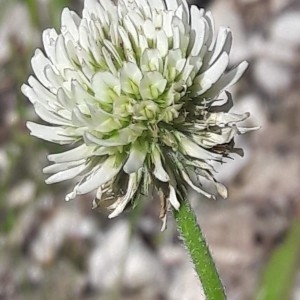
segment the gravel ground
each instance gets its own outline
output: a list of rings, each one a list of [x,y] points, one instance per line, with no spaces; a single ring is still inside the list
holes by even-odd
[[[132,234],[129,214],[113,220],[107,220],[105,211],[91,211],[91,198],[86,196],[70,203],[63,202],[63,195],[68,186],[64,184],[49,187],[44,184],[41,170],[46,164],[46,153],[57,151],[57,147],[29,137],[25,124],[26,119],[35,119],[32,109],[19,90],[20,84],[25,81],[30,71],[29,60],[34,48],[40,45],[41,30],[34,27],[25,2],[16,0],[7,2],[1,1],[0,26],[0,160],[0,300],[7,300],[76,300],[116,299],[133,300],[198,300],[202,292],[190,262],[178,236],[174,222],[171,216],[167,231],[160,233],[160,223],[157,217],[158,207],[152,203],[146,203],[144,212]],[[211,10],[218,25],[229,25],[233,32],[234,41],[231,59],[232,66],[244,58],[249,61],[250,67],[243,79],[231,91],[236,102],[235,111],[250,111],[252,116],[249,124],[262,126],[259,131],[240,138],[238,142],[245,150],[245,157],[236,159],[219,168],[218,178],[228,186],[230,195],[226,201],[207,201],[193,196],[192,203],[209,242],[211,250],[228,293],[228,300],[243,300],[252,299],[259,285],[261,272],[271,252],[282,240],[293,219],[300,214],[300,158],[300,3],[296,0],[217,0],[200,2]],[[40,18],[40,26],[44,28],[52,24],[46,8],[47,1],[40,1],[40,8],[46,18]],[[296,283],[293,300],[300,299],[300,291]],[[83,3],[72,1],[72,7],[79,8]]]

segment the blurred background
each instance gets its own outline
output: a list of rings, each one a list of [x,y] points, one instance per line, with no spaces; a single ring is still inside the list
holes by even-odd
[[[200,299],[201,289],[185,250],[181,244],[172,215],[169,218],[168,229],[161,234],[158,216],[159,206],[154,202],[146,203],[143,213],[125,214],[115,220],[108,220],[105,210],[91,210],[91,197],[85,196],[66,204],[63,199],[73,183],[46,186],[42,168],[47,165],[46,154],[62,151],[61,147],[30,137],[25,125],[26,120],[37,120],[32,107],[20,91],[20,87],[31,72],[30,59],[36,47],[41,47],[41,31],[49,26],[59,29],[61,8],[67,6],[80,13],[84,1],[52,0],[0,0],[0,300],[11,300],[195,300]],[[245,158],[238,157],[219,168],[218,178],[229,187],[229,196],[228,200],[210,201],[193,198],[193,205],[208,240],[230,300],[271,300],[300,299],[300,183],[300,0],[207,0],[190,2],[212,11],[217,26],[224,25],[231,27],[234,39],[231,60],[232,66],[245,59],[249,61],[250,67],[241,81],[231,90],[236,104],[234,110],[242,112],[249,111],[252,117],[248,124],[262,126],[259,131],[239,138],[237,143],[245,149]]]

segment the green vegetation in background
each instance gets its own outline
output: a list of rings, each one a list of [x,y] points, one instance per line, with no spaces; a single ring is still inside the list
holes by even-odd
[[[295,274],[299,265],[300,249],[300,220],[298,217],[293,223],[283,243],[275,250],[268,263],[264,272],[261,286],[255,299],[256,300],[286,300],[291,299],[291,293],[294,283]]]
[[[70,6],[72,1],[68,0],[50,0],[49,3],[50,19],[52,23],[51,28],[52,26],[58,29],[60,28],[60,21],[61,13],[64,7]]]
[[[34,27],[38,28],[40,26],[40,22],[38,6],[38,0],[25,0],[26,3],[28,8],[31,19],[31,21]]]
[[[53,27],[57,29],[59,29],[60,25],[60,19],[61,13],[63,8],[71,5],[74,1],[66,0],[49,0],[48,3],[49,11],[48,9],[49,15],[47,16],[41,16],[40,8],[38,0],[25,0],[26,3],[28,7],[32,23],[34,27],[38,28],[49,27],[47,26]],[[45,24],[49,22],[52,24]]]

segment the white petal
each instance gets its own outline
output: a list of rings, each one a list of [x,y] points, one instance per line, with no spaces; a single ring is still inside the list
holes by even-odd
[[[100,133],[106,133],[110,132],[114,130],[119,130],[122,126],[119,120],[118,119],[113,117],[114,116],[109,116],[108,112],[107,114],[106,114],[99,109],[98,113],[94,114],[91,115],[94,125],[94,126],[94,130],[98,131]],[[99,124],[97,125],[95,125],[95,124]]]
[[[244,134],[248,132],[259,130],[261,127],[259,126],[254,127],[250,127],[246,128],[247,127],[242,127],[238,126],[237,128],[240,134]]]
[[[61,75],[57,73],[57,70],[54,70],[54,67],[49,65],[47,65],[44,70],[45,74],[45,76],[51,85],[50,89],[51,91],[54,90],[56,94],[56,92],[57,90],[64,85],[64,80],[61,76]]]
[[[80,160],[88,157],[92,154],[94,147],[89,147],[84,144],[70,150],[60,153],[48,155],[48,160],[53,162],[58,163],[74,161]]]
[[[166,34],[168,38],[172,38],[173,33],[172,28],[173,28],[172,23],[172,21],[174,14],[172,11],[168,11],[163,14],[163,25],[162,27]],[[172,1],[174,0],[169,0]]]
[[[161,155],[156,146],[153,150],[152,148],[152,157],[154,165],[155,166],[153,172],[154,176],[159,180],[163,182],[167,182],[171,179],[170,178],[168,174],[162,166]]]
[[[43,86],[35,77],[31,76],[28,79],[29,86],[30,85],[33,89],[35,93],[36,93],[40,100],[35,102],[40,102],[44,104],[48,103],[49,106],[51,104],[49,103],[54,103],[56,102],[56,98],[54,94]]]
[[[180,208],[180,204],[177,198],[175,189],[174,188],[172,185],[169,185],[169,195],[168,199],[173,207],[177,210]]]
[[[207,11],[204,16],[207,22],[208,26],[208,32],[211,34],[208,34],[206,44],[208,45],[208,49],[211,51],[213,49],[214,45],[214,33],[215,29],[214,24],[214,20],[210,11]]]
[[[106,39],[102,42],[104,42],[104,44],[109,52],[110,52],[113,57],[115,61],[115,65],[117,62],[118,66],[122,66],[123,62],[123,61],[118,51],[112,42]]]
[[[63,128],[59,127],[50,126],[46,126],[38,124],[31,122],[27,122],[26,124],[32,135],[45,140],[60,144],[69,144],[75,141],[75,137],[68,136]]]
[[[67,51],[65,43],[65,39],[64,39],[63,35],[59,35],[56,41],[55,48],[56,63],[55,65],[58,69],[62,70],[68,68],[73,68],[73,65]]]
[[[163,77],[160,72],[155,71],[153,72],[146,72],[140,83],[140,93],[143,99],[145,100],[152,99],[156,99],[163,93],[165,89],[167,84],[167,80],[163,78]]]
[[[180,18],[176,17],[174,17],[172,21],[173,31],[173,49],[180,49],[184,56],[186,56],[186,54],[188,47],[190,39],[189,30],[187,27]]]
[[[212,87],[212,88],[207,91],[203,96],[209,98],[213,98],[219,94],[226,89],[233,85],[239,80],[246,70],[249,64],[245,61],[241,62],[238,66],[222,76]]]
[[[181,33],[178,26],[174,26],[173,24],[173,49],[180,49],[181,51],[180,41],[181,43]],[[182,50],[181,52],[184,54],[184,53]]]
[[[88,29],[87,19],[82,19],[82,21],[79,27],[79,43],[80,47],[87,51],[91,48],[89,36],[90,33]],[[87,58],[84,56],[83,56],[85,52],[81,51],[80,50],[78,54],[81,57],[81,61],[83,57]],[[83,12],[84,14],[84,11]]]
[[[185,181],[192,189],[198,193],[203,195],[208,198],[214,198],[214,195],[212,195],[202,189],[194,184],[191,180],[186,172],[182,171],[182,173],[181,171],[182,177]]]
[[[215,46],[213,50],[213,53],[208,63],[209,65],[213,64],[222,52],[225,52],[229,54],[232,42],[232,35],[230,29],[225,27],[221,27],[219,30]]]
[[[146,145],[141,145],[139,141],[136,141],[131,147],[129,154],[129,156],[123,168],[124,172],[127,172],[125,173],[130,174],[136,172],[143,166],[147,153],[147,149]]]
[[[190,156],[193,157],[203,160],[216,160],[220,159],[220,156],[221,155],[210,152],[199,146],[188,138],[186,137],[182,134],[180,134],[180,146],[183,150],[185,152]]]
[[[77,195],[76,191],[74,191],[70,192],[70,193],[66,195],[65,200],[65,201],[69,201],[74,199]]]
[[[190,10],[188,4],[186,0],[177,0],[179,1],[179,5],[183,7],[183,9],[182,20],[186,23],[184,24],[189,24],[190,22]]]
[[[74,191],[78,194],[85,194],[99,187],[103,184],[110,180],[115,176],[116,176],[122,167],[122,163],[117,163],[117,158],[113,156],[111,157],[110,157],[102,164],[100,168],[99,168],[82,183],[75,187]]]
[[[190,56],[198,56],[204,44],[206,35],[207,25],[205,21],[202,17],[200,12],[198,8],[192,6],[191,13],[191,38],[190,42],[189,49]]]
[[[167,226],[167,214],[166,214],[162,217],[161,221],[162,219],[162,225],[161,230],[162,232],[166,230]]]
[[[44,70],[45,70],[46,66],[52,65],[48,58],[45,57],[45,56],[40,49],[36,49],[35,53],[31,60],[32,68],[36,76],[39,80],[45,87],[49,87],[51,86],[51,82],[49,82],[48,78],[46,78]]]
[[[43,33],[43,43],[45,51],[51,62],[55,64],[56,63],[55,52],[55,44],[58,37],[58,35],[55,29],[46,29]]]
[[[117,202],[116,208],[114,210],[109,216],[109,218],[113,218],[117,216],[121,213],[122,213],[125,208],[127,205],[132,199],[132,198],[136,192],[139,185],[139,183],[141,179],[141,172],[137,173],[130,174],[128,184],[127,190],[125,196],[119,199]]]
[[[217,125],[218,126],[233,125],[238,122],[240,122],[245,120],[251,115],[248,113],[240,114],[228,113],[224,112],[220,112],[218,113],[212,113],[208,114],[207,121],[206,119],[206,124],[213,125],[213,126]]]
[[[136,63],[136,56],[134,51],[132,47],[132,44],[128,35],[128,34],[122,26],[119,26],[118,29],[118,31],[121,37],[123,44],[124,53],[127,60],[127,61],[131,62]]]
[[[165,0],[167,7],[168,11],[169,10],[175,11],[178,7],[178,5],[177,0]]]
[[[22,93],[29,99],[32,104],[38,103],[42,103],[43,105],[47,105],[47,101],[45,101],[46,99],[40,95],[38,96],[34,89],[29,86],[25,84],[23,84],[21,88]]]
[[[71,101],[71,105],[65,107],[70,107],[73,109],[75,103],[83,105],[95,104],[95,98],[88,92],[87,87],[80,81],[72,80],[71,85],[71,91],[72,93],[70,98],[72,98],[67,102],[70,103]]]
[[[147,20],[146,20],[143,25],[142,28],[144,34],[146,38],[150,40],[154,40],[156,37],[156,30],[153,23],[151,22],[153,21]]]
[[[70,121],[63,118],[56,114],[57,113],[52,112],[43,105],[37,103],[34,105],[36,114],[42,119],[47,122],[51,124],[60,125],[64,126],[64,125],[68,126],[72,126],[72,125]]]
[[[71,118],[73,126],[80,127],[84,127],[93,128],[94,126],[93,122],[92,122],[91,118],[82,113],[79,107],[75,107],[72,111]]]
[[[189,58],[186,62],[185,66],[180,76],[181,79],[186,83],[188,87],[192,85],[192,80],[194,76],[195,75],[191,74],[195,72],[195,67]],[[199,69],[201,66],[199,62],[199,64]]]
[[[88,132],[86,132],[84,138],[93,143],[95,143],[101,146],[109,147],[116,146],[120,146],[127,145],[133,142],[141,135],[145,128],[144,129],[143,125],[137,124],[133,124],[121,129],[112,136],[109,138],[103,139],[99,138]]]
[[[91,20],[90,15],[94,15],[95,16],[100,15],[100,9],[102,12],[102,9],[100,5],[99,1],[95,0],[85,0],[84,3],[83,17]]]
[[[95,97],[94,97],[87,91],[91,91],[92,89],[90,80],[92,77],[89,78],[89,79],[85,76],[83,72],[79,72],[74,69],[71,69],[67,68],[69,69],[64,69],[62,72],[62,77],[65,78],[63,83],[62,86],[68,95],[69,101],[83,105],[85,105],[89,103],[93,103],[93,105],[96,101]],[[76,95],[75,96],[75,91],[77,92],[78,91],[77,87],[80,86],[81,90],[85,91],[85,93],[81,92],[80,94]],[[81,98],[81,100],[80,101],[77,99]],[[59,86],[58,89],[60,88]]]
[[[227,188],[222,184],[217,182],[215,184],[218,192],[221,196],[222,198],[226,199],[228,196],[228,192]]]
[[[75,99],[68,97],[68,96],[63,88],[59,88],[57,91],[57,101],[60,105],[61,106],[65,108],[70,111],[75,107],[76,102],[74,101]],[[76,96],[73,97],[76,98]]]
[[[45,181],[47,184],[51,184],[67,180],[74,178],[80,174],[86,167],[86,165],[85,164],[81,164],[81,165],[59,172],[51,176]]]
[[[154,71],[158,71],[161,72],[163,67],[163,61],[158,50],[156,49],[146,49],[143,53],[141,57],[141,63],[140,61],[141,69],[144,72]]]
[[[215,105],[218,104],[218,101],[214,102],[210,109],[213,113],[217,113],[224,112],[226,113],[230,111],[230,110],[233,106],[233,101],[231,93],[230,93],[227,91],[225,91],[226,96],[227,98],[223,104],[221,105]],[[222,103],[224,99],[221,99]]]
[[[127,15],[130,19],[131,21],[134,25],[137,30],[138,32],[139,30],[137,29],[141,28],[142,24],[144,23],[144,19],[141,13],[137,10],[134,10],[130,11]]]
[[[163,0],[159,0],[151,1],[153,0],[149,0],[147,1],[151,8],[157,10],[164,10],[166,9],[165,4]]]
[[[229,143],[238,132],[236,126],[235,126],[231,128],[229,127],[221,129],[221,133],[217,134],[212,132],[207,133],[202,136],[193,135],[193,140],[200,144],[204,147],[211,148],[217,145],[226,144],[224,143]]]
[[[139,91],[138,87],[142,78],[142,73],[136,64],[130,62],[123,64],[123,67],[120,72],[121,87],[124,92],[127,93],[135,94],[139,93]]]
[[[138,34],[136,24],[131,20],[130,15],[126,15],[123,21],[124,27],[127,31],[133,42],[135,50],[138,50],[139,46]]]
[[[161,56],[164,57],[167,55],[169,49],[168,42],[168,38],[164,30],[161,30],[157,32],[157,40],[156,47],[158,51],[159,51]]]
[[[116,22],[118,21],[117,16],[118,18],[117,12],[117,8],[113,1],[109,0],[101,0],[100,4],[101,4],[105,11],[109,16],[110,17],[110,21],[114,21]]]
[[[110,52],[104,47],[102,47],[102,53],[106,63],[109,69],[110,73],[114,75],[115,76],[119,75],[118,74],[117,68],[112,58],[112,56]]]
[[[212,66],[207,70],[203,73],[198,76],[194,79],[194,83],[195,85],[190,89],[194,92],[192,94],[197,96],[202,94],[208,90],[215,82],[217,82],[224,73],[228,65],[229,61],[229,57],[227,53],[223,52],[222,54]]]
[[[141,11],[146,17],[146,18],[151,19],[151,10],[149,5],[149,1],[141,0],[137,1],[135,1],[139,7],[139,8]]]
[[[71,34],[74,40],[77,41],[79,38],[78,27],[78,23],[76,23],[80,20],[77,14],[72,11],[69,10],[69,8],[64,8],[62,12],[61,21],[62,28],[61,29],[63,33],[67,31]]]
[[[109,72],[99,72],[94,75],[92,79],[92,87],[96,98],[105,103],[112,103],[115,96],[119,96],[121,91],[120,80],[115,76]]]
[[[67,170],[76,166],[81,165],[87,161],[85,159],[81,159],[81,160],[66,162],[60,163],[56,163],[48,166],[43,169],[43,173],[48,174],[55,173]]]
[[[179,49],[173,50],[173,49],[168,52],[168,53],[165,59],[164,71],[163,74],[166,79],[167,77],[168,82],[172,82],[173,83],[176,77],[183,69],[185,65],[186,59],[184,59],[181,50]]]

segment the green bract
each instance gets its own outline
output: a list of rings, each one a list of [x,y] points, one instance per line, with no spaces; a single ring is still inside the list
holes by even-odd
[[[167,210],[170,204],[177,210],[180,205],[177,195],[185,196],[189,187],[209,198],[219,193],[226,198],[226,188],[214,179],[212,163],[221,161],[231,153],[235,152],[233,139],[235,135],[252,129],[240,128],[237,123],[246,119],[248,114],[241,115],[229,113],[232,102],[229,92],[225,98],[218,95],[239,80],[248,65],[244,62],[228,71],[229,55],[232,39],[230,29],[221,27],[215,37],[212,15],[193,5],[190,9],[185,0],[141,0],[131,1],[119,0],[117,7],[108,0],[86,0],[82,18],[67,8],[63,9],[61,33],[57,33],[54,29],[46,29],[43,34],[44,53],[37,49],[32,59],[32,65],[35,75],[28,78],[28,85],[23,85],[22,91],[32,102],[39,117],[50,124],[50,126],[27,122],[32,135],[59,144],[70,144],[72,149],[62,153],[49,155],[48,159],[53,163],[43,171],[52,174],[45,182],[53,183],[77,177],[79,182],[66,197],[67,201],[79,195],[96,190],[95,205],[107,200],[112,201],[110,217],[115,217],[123,211],[127,204],[145,194],[161,197],[161,217],[165,223]]]

